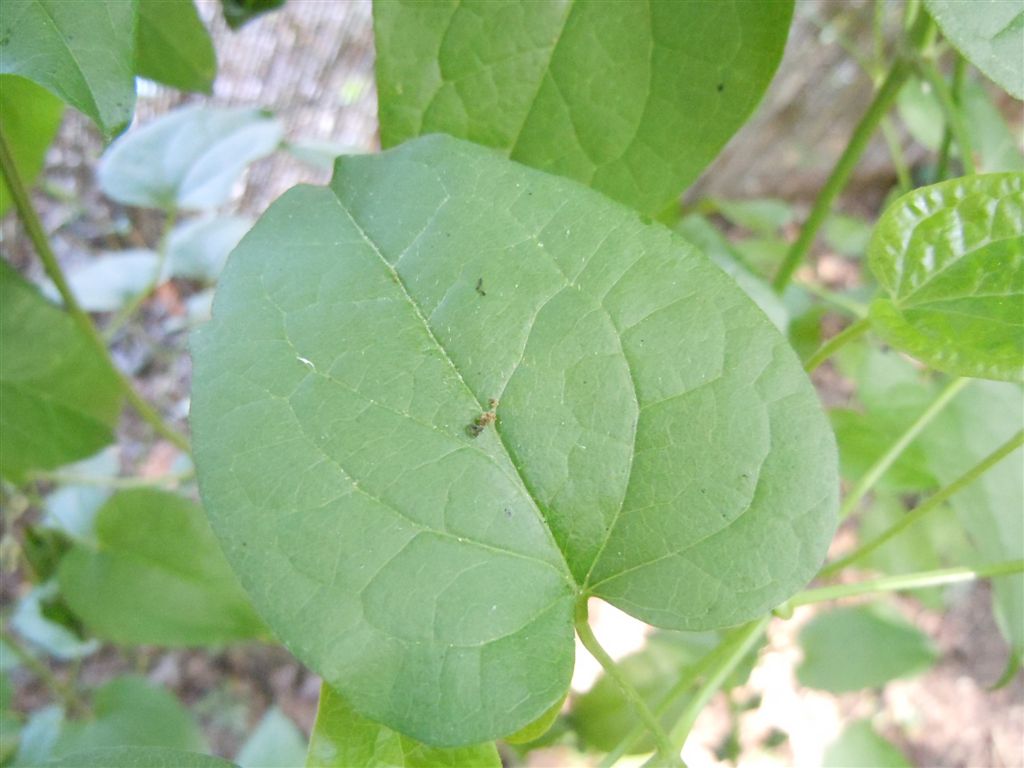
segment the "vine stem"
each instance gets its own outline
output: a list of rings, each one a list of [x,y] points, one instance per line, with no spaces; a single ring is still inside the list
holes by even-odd
[[[948,123],[944,128],[936,170],[936,181],[942,181],[947,177],[949,164],[949,156],[953,136],[951,128]],[[952,99],[959,115],[959,108],[962,98],[962,84],[965,72],[965,61],[963,57],[955,54],[955,59],[951,93]]]
[[[22,223],[42,262],[45,272],[54,284],[61,296],[67,312],[115,373],[126,398],[140,416],[159,434],[185,452],[189,451],[188,439],[169,426],[155,409],[138,393],[133,383],[115,364],[103,339],[89,316],[77,302],[46,236],[43,226],[33,206],[15,163],[5,132],[0,124],[0,168]]]
[[[797,268],[806,257],[821,227],[827,218],[836,199],[845,186],[876,130],[913,70],[913,65],[906,55],[901,55],[893,64],[875,94],[874,98],[855,129],[847,145],[828,179],[822,188],[797,239],[790,247],[772,283],[774,290],[780,294],[785,290]],[[920,13],[908,35],[912,46],[916,49],[927,35],[931,23],[926,13]]]
[[[1024,572],[1024,560],[1011,560],[973,568],[959,567],[891,576],[849,584],[843,584],[813,589],[799,593],[784,604],[786,610],[799,606],[851,597],[928,588],[1007,575],[1012,575]]]
[[[970,485],[991,468],[1015,450],[1024,444],[1024,428],[955,480],[935,493],[879,535],[861,545],[851,553],[829,564],[819,572],[818,577],[827,577],[861,559],[878,548],[905,529],[913,524],[961,490]]]
[[[932,403],[910,426],[882,456],[875,462],[847,495],[840,508],[839,515],[840,521],[849,516],[863,498],[872,490],[875,485],[919,434],[949,403],[971,380],[967,378],[958,378],[949,383]]]
[[[190,470],[185,472],[149,477],[110,477],[57,472],[41,471],[31,472],[28,477],[34,481],[41,481],[53,483],[59,485],[82,485],[96,487],[116,489],[126,489],[171,486],[177,486],[192,480],[195,476],[195,470]]]
[[[965,175],[974,175],[976,171],[971,143],[960,111],[957,107],[954,96],[946,82],[932,60],[921,57],[915,61],[915,67],[919,75],[928,83],[939,102],[949,129],[959,148]]]
[[[770,614],[741,626],[728,639],[722,653],[709,670],[707,678],[687,704],[678,722],[671,732],[672,741],[681,751],[699,715],[715,693],[721,688],[727,678],[736,668],[761,637],[772,617]]]
[[[88,708],[78,696],[72,687],[59,680],[49,668],[26,648],[16,636],[7,629],[1,629],[0,638],[13,652],[18,658],[64,705],[67,710],[72,713],[86,713]]]
[[[870,327],[870,321],[866,318],[861,318],[848,326],[820,347],[806,362],[804,366],[805,371],[809,373],[813,371],[842,347],[864,334]]]
[[[575,629],[582,643],[587,650],[601,665],[605,671],[619,686],[623,693],[654,738],[659,752],[669,765],[685,767],[679,755],[679,750],[673,748],[671,741],[654,715],[618,666],[599,643],[588,622],[587,598],[583,596],[579,601],[576,608]]]

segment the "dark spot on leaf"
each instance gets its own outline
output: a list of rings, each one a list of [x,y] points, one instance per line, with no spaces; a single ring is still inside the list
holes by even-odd
[[[717,86],[717,91],[720,92],[724,91],[724,83],[719,83]]]
[[[479,277],[476,283],[475,289],[477,293],[481,296],[485,296],[487,295],[483,288],[483,277]]]
[[[505,508],[504,511],[506,518],[511,518],[513,515],[512,509],[510,508]]]

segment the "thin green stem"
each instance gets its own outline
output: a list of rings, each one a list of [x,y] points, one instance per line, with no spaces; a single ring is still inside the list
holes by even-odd
[[[898,134],[889,118],[885,116],[880,123],[880,129],[886,144],[897,176],[897,180],[901,192],[908,192],[914,187],[910,171]]]
[[[37,471],[30,473],[29,478],[34,481],[50,482],[59,485],[81,485],[115,489],[125,489],[170,486],[177,486],[190,480],[196,475],[194,469],[189,471],[152,477],[119,477],[84,475],[64,472]]]
[[[3,127],[0,123],[0,169],[20,218],[43,264],[44,270],[57,289],[69,314],[117,376],[125,397],[142,418],[158,433],[184,451],[189,451],[188,440],[168,425],[154,408],[138,393],[130,379],[120,371],[112,359],[106,344],[88,315],[77,302],[46,236],[43,226],[33,206],[14,160]]]
[[[704,682],[687,704],[678,722],[671,732],[672,741],[681,751],[699,715],[715,693],[722,687],[728,677],[760,638],[772,617],[768,615],[742,626],[731,636],[728,648],[717,660]]]
[[[683,766],[682,761],[679,756],[679,750],[673,749],[671,741],[656,718],[640,695],[613,660],[599,643],[588,622],[587,599],[583,596],[577,605],[575,625],[577,633],[584,646],[601,665],[607,674],[616,682],[636,713],[653,736],[659,753],[666,763],[675,766]]]
[[[170,235],[177,218],[177,211],[173,208],[167,211],[157,251],[157,261],[153,276],[144,288],[124,307],[119,311],[106,328],[104,334],[107,340],[113,339],[126,322],[135,314],[141,305],[145,302],[161,283],[163,276],[169,248]]]
[[[721,641],[719,645],[705,655],[695,664],[687,668],[660,700],[653,710],[655,716],[659,718],[684,694],[713,667],[719,664],[721,658],[731,650],[737,635],[745,631],[746,625],[735,629]],[[599,768],[611,768],[643,735],[647,730],[641,721],[619,742],[619,744],[600,761]]]
[[[830,176],[821,190],[797,239],[789,249],[773,281],[773,287],[777,293],[782,293],[809,252],[818,232],[830,213],[833,204],[846,185],[881,121],[885,116],[912,71],[912,64],[905,55],[901,55],[893,64],[876,92],[873,100],[852,135]],[[910,45],[916,50],[928,33],[931,23],[926,14],[920,13],[908,35]]]
[[[961,112],[956,103],[950,88],[932,60],[920,56],[915,62],[915,67],[918,73],[930,86],[935,94],[946,119],[947,125],[958,145],[965,174],[970,175],[976,173],[976,167],[974,162],[972,145]]]
[[[837,351],[848,343],[863,335],[870,327],[870,321],[866,318],[861,318],[847,327],[824,344],[807,360],[804,366],[805,371],[809,373],[814,370]]]
[[[950,382],[932,403],[908,428],[896,441],[868,470],[846,496],[840,508],[840,519],[844,519],[851,514],[860,502],[874,487],[881,478],[919,434],[949,403],[971,380],[966,378],[959,378]]]
[[[843,584],[807,590],[796,595],[785,604],[788,608],[804,605],[858,596],[922,589],[1007,575],[1011,575],[1024,572],[1024,560],[1013,560],[972,568],[960,567],[884,577],[850,584]]]
[[[861,545],[851,553],[831,563],[820,571],[819,577],[827,577],[863,558],[878,548],[960,491],[971,484],[1012,452],[1024,444],[1024,430],[1020,430],[1016,434],[958,478],[938,491],[882,533]]]
[[[811,282],[799,281],[797,285],[823,301],[857,319],[865,317],[869,311],[867,305],[840,293],[835,292]]]
[[[0,637],[18,658],[20,662],[34,674],[51,692],[58,699],[62,702],[67,710],[72,713],[82,713],[87,712],[88,708],[72,687],[61,681],[48,667],[26,648],[16,636],[6,629],[1,629]]]

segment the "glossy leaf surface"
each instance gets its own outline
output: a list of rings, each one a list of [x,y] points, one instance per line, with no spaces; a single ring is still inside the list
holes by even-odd
[[[652,214],[660,211],[701,173],[758,104],[781,58],[793,10],[792,2],[751,3],[728,0],[713,3],[459,2],[452,0],[409,2],[386,0],[373,4],[382,145],[389,147],[422,134],[443,132],[502,150],[513,160],[581,181],[628,205]]]
[[[802,685],[838,693],[879,686],[894,678],[911,676],[924,671],[934,663],[936,654],[928,637],[884,604],[835,608],[817,616],[801,630],[799,638],[804,658],[797,670],[797,678]]]
[[[162,83],[181,90],[210,93],[217,68],[217,62],[213,44],[192,0],[136,0],[138,4],[138,17],[135,44],[135,69],[139,76]]]
[[[48,765],[54,768],[236,768],[235,764],[210,755],[174,749],[158,747],[119,747],[84,751],[66,756]]]
[[[282,129],[279,122],[258,110],[194,106],[179,109],[134,130],[114,143],[102,157],[98,170],[99,185],[108,197],[124,204],[167,209],[203,209],[215,207],[227,201],[235,183],[250,163],[272,152],[280,142]]]
[[[358,715],[344,699],[326,685],[322,685],[317,718],[312,735],[306,764],[307,768],[348,768],[355,765],[364,768],[499,768],[503,764],[493,743],[450,749],[430,747]]]
[[[511,163],[489,149],[441,136],[418,140],[386,154],[341,159],[331,188],[297,187],[276,202],[233,253],[219,284],[212,322],[194,335],[193,433],[203,500],[226,553],[265,619],[294,653],[343,693],[362,714],[428,743],[451,746],[505,736],[537,718],[564,694],[572,671],[572,608],[582,593],[598,596],[651,623],[678,629],[713,629],[760,615],[807,582],[820,564],[834,524],[837,483],[833,437],[808,380],[784,339],[738,287],[694,248],[662,227],[645,224],[636,213],[576,184]]]
[[[947,39],[973,64],[1015,98],[1024,100],[1024,11],[1019,2],[1006,2],[1002,0],[976,0],[970,3],[959,0],[925,0],[925,6]]]
[[[29,80],[11,75],[0,75],[0,112],[3,116],[3,132],[23,184],[30,187],[42,168],[46,152],[59,127],[63,111],[62,102],[45,89]],[[12,202],[2,173],[0,173],[0,217],[4,214]]]
[[[870,312],[873,328],[884,340],[935,368],[963,376],[1019,381],[1024,374],[1024,174],[992,174],[956,179],[915,190],[896,201],[880,218],[869,248],[870,267],[889,297],[874,300]]]
[[[192,645],[223,643],[258,636],[263,631],[234,575],[226,563],[201,508],[180,496],[162,491],[141,489],[118,492],[98,511],[95,525],[96,549],[79,543],[63,559],[59,574],[62,593],[75,613],[98,635],[117,642],[133,644]]]
[[[135,76],[133,64],[133,34],[136,22],[136,4],[120,0],[90,0],[86,2],[67,2],[63,0],[4,0],[2,16],[0,20],[0,74],[20,75],[41,85],[92,119],[107,139],[115,136],[127,126],[133,115],[135,99]]]
[[[121,406],[120,384],[115,374],[69,315],[45,299],[4,261],[0,261],[0,378],[0,475],[19,483],[28,471],[56,467],[90,455],[111,442]]]

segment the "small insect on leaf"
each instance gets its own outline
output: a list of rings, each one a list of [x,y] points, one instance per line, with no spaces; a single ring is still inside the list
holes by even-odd
[[[482,413],[473,420],[473,422],[466,427],[466,432],[470,437],[475,438],[479,436],[485,428],[496,421],[496,414],[495,410],[500,402],[496,399],[492,398],[488,400],[489,410]]]
[[[475,289],[477,293],[481,296],[485,296],[487,295],[483,288],[483,277],[479,277],[476,283]]]

